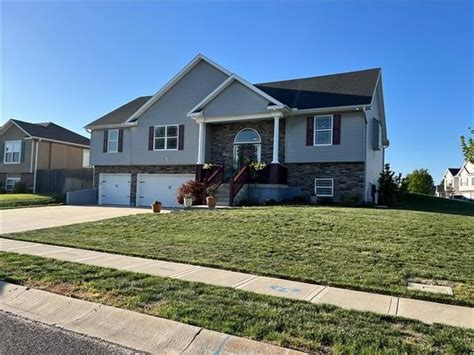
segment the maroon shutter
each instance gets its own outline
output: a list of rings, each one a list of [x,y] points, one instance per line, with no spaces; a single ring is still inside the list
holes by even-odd
[[[108,130],[104,130],[103,145],[103,152],[106,153],[108,152]]]
[[[119,129],[118,134],[118,152],[122,152],[123,150],[123,129]]]
[[[154,149],[154,126],[150,126],[149,128],[148,145],[148,149],[149,151],[153,151]]]
[[[306,145],[309,146],[313,146],[314,144],[314,117],[307,117],[306,137]]]
[[[333,145],[340,145],[341,141],[341,115],[339,114],[337,114],[333,116]]]
[[[184,148],[184,132],[185,126],[183,125],[179,125],[178,142],[178,150],[183,150]]]

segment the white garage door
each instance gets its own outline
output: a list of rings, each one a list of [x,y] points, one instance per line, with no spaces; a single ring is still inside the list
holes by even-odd
[[[99,205],[103,205],[107,204],[114,205],[123,205],[130,206],[130,192],[131,174],[100,174],[99,191]]]
[[[179,207],[179,206],[176,200],[176,192],[179,186],[185,182],[195,179],[195,176],[191,174],[138,174],[137,179],[137,206],[150,206],[153,201],[158,200],[162,202],[163,207]]]

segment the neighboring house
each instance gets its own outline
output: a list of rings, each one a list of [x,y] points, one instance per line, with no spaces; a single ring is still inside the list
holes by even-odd
[[[21,181],[25,183],[27,187],[34,191],[35,187],[36,174],[38,169],[78,169],[89,165],[89,151],[90,141],[86,138],[51,122],[43,123],[30,123],[12,119],[4,124],[0,129],[0,187],[10,192],[16,183]]]
[[[474,199],[474,164],[467,162],[465,162],[458,172],[456,176],[459,181],[459,189],[457,194],[462,195],[470,199]]]
[[[436,194],[439,197],[449,197],[457,193],[455,192],[459,190],[459,179],[457,175],[460,169],[458,168],[448,168],[443,176],[442,186],[438,187]]]
[[[248,188],[244,199],[287,199],[300,195],[332,198],[336,201],[357,197],[364,201],[375,201],[377,180],[384,164],[384,150],[388,145],[382,85],[381,69],[374,69],[338,74],[257,84],[251,84],[202,55],[198,55],[160,90],[155,95],[139,97],[85,126],[91,133],[91,163],[95,168],[95,182],[99,189],[99,203],[146,206],[157,198],[166,206],[175,206],[176,187],[191,178],[209,183],[209,172],[203,169],[203,164],[211,163],[223,166],[215,171],[212,182],[231,182],[232,187],[224,184],[219,188],[221,195],[230,193],[230,203],[241,185]],[[259,161],[269,164],[257,185],[248,185],[249,169],[246,162]]]
[[[465,197],[470,199],[474,199],[474,164],[470,163],[466,161],[461,168],[448,168],[443,177],[443,186],[438,187],[436,194],[439,197],[444,197],[448,198],[457,195],[461,195]]]

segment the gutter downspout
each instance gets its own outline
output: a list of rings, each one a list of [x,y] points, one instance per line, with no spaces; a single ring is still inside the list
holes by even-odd
[[[34,179],[33,184],[33,193],[36,193],[36,189],[37,173],[37,165],[38,159],[39,143],[41,140],[40,138],[36,143],[35,161]]]

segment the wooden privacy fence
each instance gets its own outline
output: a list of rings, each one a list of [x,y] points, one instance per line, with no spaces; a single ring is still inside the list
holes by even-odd
[[[43,170],[41,169],[37,171],[36,184],[36,192],[39,193],[51,194],[56,193],[64,193],[71,191],[92,188],[93,182],[93,168],[83,168],[81,169],[63,169]]]

